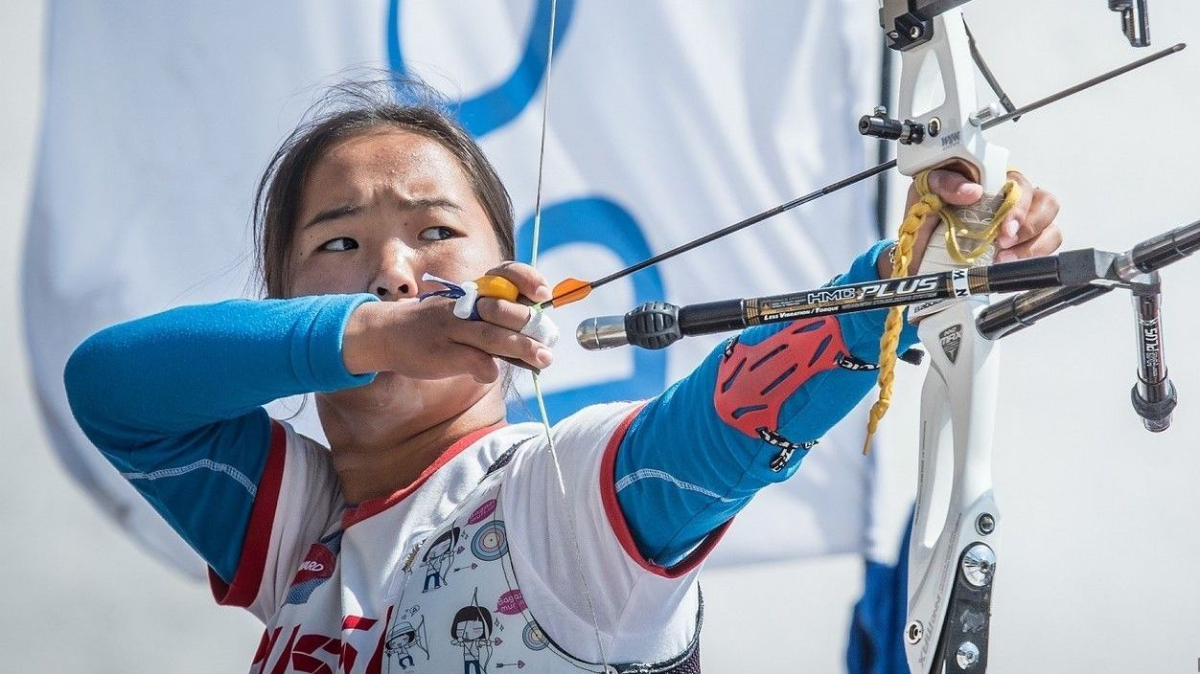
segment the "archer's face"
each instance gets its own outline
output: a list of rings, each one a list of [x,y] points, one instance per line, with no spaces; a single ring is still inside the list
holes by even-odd
[[[457,159],[439,143],[420,135],[392,127],[364,132],[336,143],[313,165],[305,183],[291,253],[291,296],[368,292],[386,301],[414,302],[424,292],[444,289],[440,284],[421,280],[426,272],[456,283],[476,278],[501,262],[500,247],[488,218]],[[349,407],[372,410],[373,424],[407,428],[413,424],[439,422],[470,407],[498,385],[480,385],[467,374],[440,380],[416,380],[391,372],[381,372],[370,385],[317,396],[322,414]]]
[[[305,183],[292,250],[292,295],[369,292],[385,300],[410,299],[441,286],[420,280],[426,272],[457,282],[475,278],[501,262],[500,248],[486,214],[477,200],[459,161],[440,144],[424,136],[393,128],[371,130],[336,143],[315,163]]]
[[[415,640],[415,634],[412,632],[408,632],[392,637],[386,644],[387,648],[396,649],[410,645]]]
[[[458,624],[456,627],[456,637],[461,641],[477,640],[484,637],[485,627],[481,620],[469,620]]]

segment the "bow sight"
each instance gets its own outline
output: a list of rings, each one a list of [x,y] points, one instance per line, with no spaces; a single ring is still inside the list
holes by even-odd
[[[935,27],[939,16],[970,0],[881,0],[880,25],[884,29],[886,46],[902,53],[927,44],[938,36]],[[986,82],[997,97],[997,102],[973,113],[968,120],[982,131],[1008,118],[1016,121],[1024,113],[1089,86],[1085,84],[1021,109],[1015,107],[984,59],[970,30],[964,19],[963,24],[971,57]],[[859,133],[886,140],[894,140],[906,145],[921,144],[925,139],[938,137],[943,131],[943,121],[935,115],[925,123],[914,119],[896,119],[889,117],[886,106],[879,106],[871,113],[860,118]],[[1108,0],[1109,10],[1121,12],[1123,32],[1133,47],[1150,46],[1147,0]],[[947,50],[940,58],[953,58],[952,52]],[[914,87],[901,85],[902,91],[912,91]],[[949,88],[952,83],[942,83]]]
[[[1147,0],[1108,0],[1109,9],[1121,13],[1122,25],[1123,32],[1132,47],[1145,47],[1150,45],[1149,23],[1147,9]]]

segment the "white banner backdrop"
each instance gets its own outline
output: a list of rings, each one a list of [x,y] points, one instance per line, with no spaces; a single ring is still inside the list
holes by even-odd
[[[197,577],[202,564],[85,440],[69,414],[60,377],[69,352],[90,333],[113,323],[180,305],[254,293],[250,215],[254,184],[274,148],[323,90],[351,68],[369,66],[421,77],[461,102],[462,120],[481,141],[512,194],[525,247],[533,208],[549,0],[325,3],[275,0],[255,3],[143,2],[50,4],[42,145],[26,244],[23,284],[27,340],[45,425],[65,467],[98,504],[155,555]],[[874,150],[856,132],[856,121],[877,99],[879,43],[875,0],[604,2],[559,1],[546,163],[542,270],[549,278],[598,276],[860,170]],[[651,298],[684,303],[816,287],[843,269],[875,239],[874,186],[866,183],[600,290],[555,317],[567,333],[585,316],[621,313]],[[795,480],[763,493],[738,519],[712,563],[727,564],[867,550],[874,462],[859,455],[865,420],[862,407],[813,450]],[[717,342],[715,338],[685,341],[665,352],[622,350],[595,354],[565,342],[544,381],[554,416],[595,400],[651,396],[685,373]],[[883,558],[893,557],[898,534],[891,528],[879,537]],[[305,432],[320,436],[310,404],[296,422]],[[286,417],[295,401],[272,410]]]

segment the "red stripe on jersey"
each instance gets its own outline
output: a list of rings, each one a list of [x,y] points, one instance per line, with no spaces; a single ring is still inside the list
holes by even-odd
[[[245,607],[250,606],[258,594],[264,571],[282,481],[286,451],[286,432],[281,424],[272,420],[272,435],[266,464],[258,485],[237,569],[232,584],[226,584],[210,567],[209,572],[210,588],[218,604]]]
[[[600,469],[600,492],[603,506],[611,527],[625,553],[647,572],[666,578],[678,578],[694,570],[708,555],[724,535],[731,523],[732,519],[710,532],[701,544],[677,564],[671,567],[662,567],[646,559],[638,549],[617,498],[615,467],[617,452],[630,426],[643,406],[639,406],[628,414],[612,435],[605,450]]]

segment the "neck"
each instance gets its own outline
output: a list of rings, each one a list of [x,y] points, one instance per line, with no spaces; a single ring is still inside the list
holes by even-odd
[[[332,452],[332,460],[346,498],[351,504],[390,495],[414,482],[450,445],[473,432],[504,420],[505,409],[500,386],[479,387],[473,399],[436,402],[440,395],[390,397],[395,404],[381,404],[364,390],[387,382],[379,381],[361,389],[317,396],[318,412]],[[419,404],[405,403],[415,398]],[[421,404],[428,399],[432,404]]]

